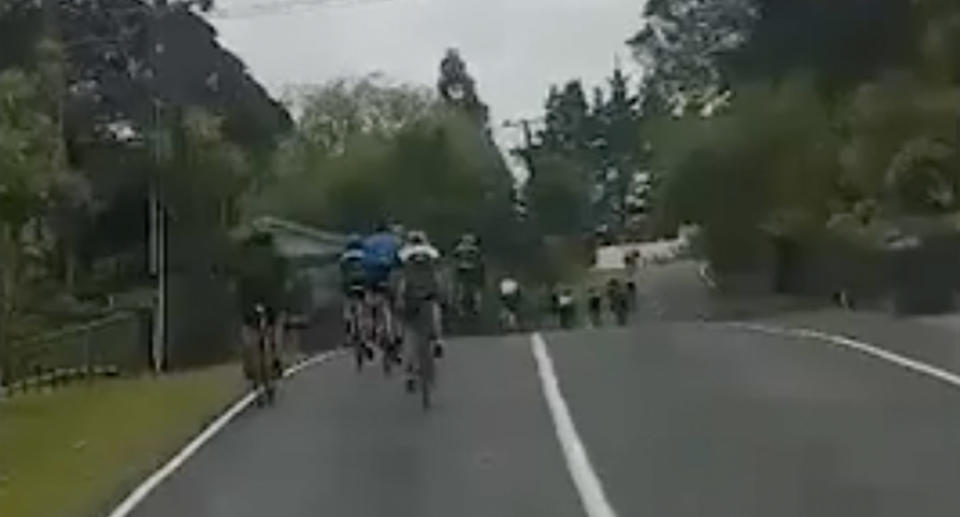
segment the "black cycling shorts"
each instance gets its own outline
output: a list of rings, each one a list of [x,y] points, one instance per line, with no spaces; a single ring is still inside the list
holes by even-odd
[[[366,291],[365,284],[359,282],[343,285],[343,293],[347,298],[358,299],[363,299]]]
[[[368,283],[368,288],[371,292],[379,294],[388,295],[391,293],[391,285],[389,281],[378,280]]]
[[[258,328],[260,323],[260,315],[255,307],[249,307],[243,311],[242,322],[244,326],[252,328]],[[273,326],[276,322],[276,312],[268,307],[267,307],[264,314],[267,326]]]

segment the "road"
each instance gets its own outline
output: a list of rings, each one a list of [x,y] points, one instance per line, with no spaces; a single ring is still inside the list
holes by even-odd
[[[619,516],[800,517],[960,516],[960,389],[861,353],[820,342],[757,333],[720,323],[645,319],[631,328],[544,334],[544,338],[572,419],[611,506]],[[133,515],[140,517],[184,515],[223,517],[376,516],[407,517],[492,516],[557,517],[586,515],[557,437],[528,336],[455,340],[443,362],[436,409],[427,414],[393,381],[372,370],[358,375],[346,359],[311,367],[289,381],[276,408],[246,411],[143,502]]]

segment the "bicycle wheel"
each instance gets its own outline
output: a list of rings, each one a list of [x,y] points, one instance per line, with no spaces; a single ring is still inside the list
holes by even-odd
[[[354,333],[351,339],[353,347],[356,366],[356,370],[359,372],[363,369],[366,359],[365,338],[366,340],[368,322],[366,320],[364,309],[362,306],[356,306],[353,311],[354,329]]]
[[[259,339],[259,345],[257,381],[257,389],[258,405],[261,406],[272,403],[272,398],[270,378],[270,370],[271,366],[266,356],[266,352],[267,348],[264,337],[261,330],[261,335]]]
[[[424,410],[429,410],[432,405],[433,375],[433,355],[429,345],[429,340],[425,339],[421,339],[418,352],[418,359],[420,363],[418,371],[419,375],[419,383],[422,406]]]
[[[392,374],[394,366],[399,363],[397,356],[397,347],[393,340],[388,340],[381,345],[382,347],[381,360],[383,372],[385,376],[390,377]]]
[[[433,349],[430,334],[430,310],[421,309],[419,330],[418,335],[418,348],[417,352],[419,385],[421,397],[422,406],[424,410],[429,410],[432,405],[432,393],[434,388],[435,372],[435,366]]]
[[[366,353],[363,346],[362,340],[354,339],[354,343],[353,347],[354,349],[355,363],[357,372],[361,372],[364,366],[365,358]]]

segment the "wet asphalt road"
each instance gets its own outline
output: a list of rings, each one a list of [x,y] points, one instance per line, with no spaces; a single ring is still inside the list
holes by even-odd
[[[822,343],[757,334],[714,323],[643,323],[634,328],[545,335],[565,399],[612,505],[620,516],[797,517],[960,516],[960,390],[888,363]],[[311,367],[287,383],[277,408],[246,411],[146,500],[135,516],[350,516],[365,517],[492,516],[555,517],[584,515],[555,434],[526,336],[455,340],[442,366],[437,408],[429,414],[422,413],[415,398],[404,395],[397,379],[387,380],[376,370],[358,375],[346,359]]]

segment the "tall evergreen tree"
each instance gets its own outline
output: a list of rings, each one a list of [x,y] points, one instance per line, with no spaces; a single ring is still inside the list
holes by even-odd
[[[468,72],[466,64],[457,49],[448,49],[440,64],[440,75],[437,86],[440,97],[448,105],[457,109],[461,110],[473,119],[484,126],[488,123],[488,107],[480,99],[476,89],[476,82]]]

